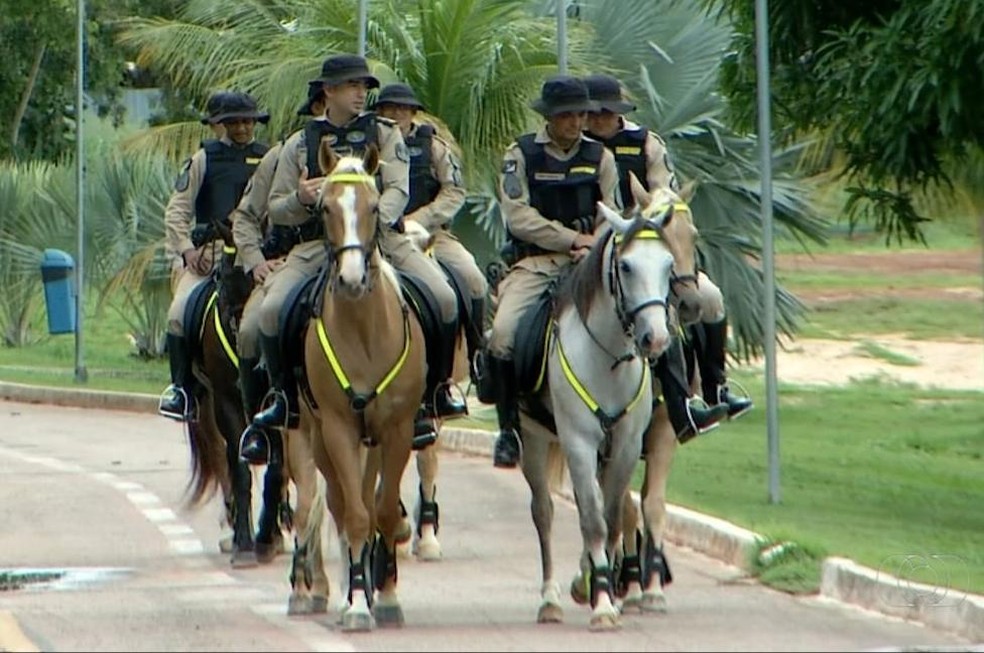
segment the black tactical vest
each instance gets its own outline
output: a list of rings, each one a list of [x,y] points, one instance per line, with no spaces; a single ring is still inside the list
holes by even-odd
[[[649,131],[643,127],[637,130],[621,130],[610,139],[603,139],[589,132],[588,136],[600,141],[613,152],[618,169],[620,194],[624,207],[629,209],[635,206],[635,200],[631,191],[629,173],[633,172],[646,190],[649,190],[647,176],[647,164],[645,146]]]
[[[519,138],[517,142],[524,155],[531,206],[547,219],[553,220],[584,233],[589,233],[593,230],[596,211],[596,202],[602,199],[599,181],[599,168],[605,146],[598,142],[582,140],[576,155],[568,161],[562,161],[548,155],[543,144],[535,142],[535,134],[527,134]]]
[[[318,159],[319,146],[322,139],[327,139],[329,144],[338,156],[362,156],[370,144],[376,143],[378,134],[377,120],[374,113],[368,112],[362,114],[348,124],[342,127],[336,126],[325,120],[310,120],[304,129],[304,136],[307,149],[307,165],[310,178],[322,176]]]
[[[434,133],[433,127],[429,125],[420,125],[413,136],[406,137],[405,141],[408,148],[410,160],[409,183],[409,199],[404,213],[409,214],[421,207],[433,202],[440,192],[441,186],[439,180],[435,178],[431,170],[432,158],[432,145]]]
[[[238,204],[249,180],[263,156],[268,149],[267,145],[255,141],[244,147],[228,145],[218,140],[211,140],[203,142],[203,148],[206,153],[206,166],[204,179],[195,201],[196,224],[206,225],[215,220],[228,223],[229,216]]]

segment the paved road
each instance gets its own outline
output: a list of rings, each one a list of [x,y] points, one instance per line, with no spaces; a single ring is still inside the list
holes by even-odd
[[[0,651],[11,638],[10,615],[40,650],[65,651],[121,650],[414,651],[605,650],[792,650],[831,651],[967,645],[958,637],[829,602],[793,598],[742,579],[740,571],[676,546],[667,549],[675,574],[667,615],[626,615],[618,633],[588,634],[588,612],[565,597],[566,624],[549,626],[535,625],[539,582],[538,548],[528,509],[529,493],[520,473],[494,470],[488,460],[444,452],[438,486],[445,559],[437,564],[405,560],[400,568],[401,592],[407,623],[404,629],[353,635],[338,631],[335,608],[320,618],[286,618],[288,558],[280,557],[271,565],[244,571],[231,570],[218,547],[218,501],[192,514],[180,510],[189,459],[180,427],[157,416],[0,402],[0,571],[26,567],[69,570],[69,582],[0,593],[0,643]],[[559,501],[556,515],[555,554],[564,584],[576,568],[579,540],[574,507]],[[405,477],[406,498],[416,485],[413,471]],[[341,567],[334,556],[328,570],[336,579]]]

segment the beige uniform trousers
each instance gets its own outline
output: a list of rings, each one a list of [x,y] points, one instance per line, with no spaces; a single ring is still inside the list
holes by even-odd
[[[171,277],[171,283],[173,298],[168,310],[168,333],[179,336],[185,336],[184,329],[184,316],[187,303],[192,293],[198,286],[209,278],[210,273],[204,276],[199,274],[195,271],[185,267],[183,262],[179,257],[172,266]],[[203,246],[202,251],[203,267],[209,270],[213,270],[218,261],[222,251],[222,241],[214,241]]]
[[[471,300],[485,299],[488,289],[488,285],[484,274],[477,264],[475,258],[453,234],[447,230],[440,229],[435,233],[434,242],[432,248],[434,257],[455,271],[465,282]]]
[[[492,355],[502,359],[512,360],[513,356],[515,336],[519,321],[530,306],[534,304],[551,283],[557,279],[565,268],[573,264],[571,259],[566,253],[528,257],[516,263],[499,284],[497,291],[497,306],[488,348]]]

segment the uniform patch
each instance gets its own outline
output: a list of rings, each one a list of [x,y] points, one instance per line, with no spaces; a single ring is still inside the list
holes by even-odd
[[[563,173],[543,172],[534,172],[534,179],[540,181],[559,181],[563,180],[567,176]]]
[[[578,173],[592,175],[596,173],[597,169],[595,166],[575,166],[570,168],[569,172],[573,174]]]
[[[505,174],[511,174],[516,172],[518,168],[518,163],[514,160],[507,160],[503,162],[502,172]]]
[[[457,187],[462,187],[462,181],[460,165],[456,157],[451,153],[449,153],[449,160],[452,170],[452,182]]]
[[[405,142],[401,141],[397,143],[395,150],[396,157],[401,161],[409,163],[410,159],[410,154]]]
[[[257,165],[260,163],[261,159],[260,157],[247,157],[245,161],[247,165]]]
[[[179,192],[183,192],[188,189],[190,181],[190,169],[192,161],[189,157],[185,163],[182,170],[176,178],[174,184],[174,189]]]
[[[423,149],[419,146],[408,147],[409,154],[412,158],[421,156],[423,153]]]
[[[634,155],[634,156],[642,154],[642,148],[635,146],[616,146],[615,150],[615,154]]]
[[[363,132],[358,130],[354,130],[347,133],[346,136],[346,140],[350,143],[356,144],[364,142],[366,139],[366,134]]]
[[[503,189],[509,199],[517,199],[522,196],[523,190],[521,182],[518,176],[513,171],[505,174],[502,183]]]

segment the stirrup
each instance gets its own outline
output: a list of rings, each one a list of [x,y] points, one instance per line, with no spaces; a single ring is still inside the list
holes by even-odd
[[[197,402],[193,395],[191,395],[182,387],[172,383],[164,391],[159,399],[158,412],[161,415],[182,422],[192,422],[196,421],[197,411]],[[164,404],[168,395],[182,398],[185,409],[184,414],[165,409]]]
[[[720,425],[720,420],[715,421],[703,427],[698,427],[694,418],[691,408],[694,402],[699,402],[705,410],[712,411],[712,407],[703,399],[699,397],[692,397],[685,402],[687,419],[692,430],[695,435],[704,434],[716,428]]]

